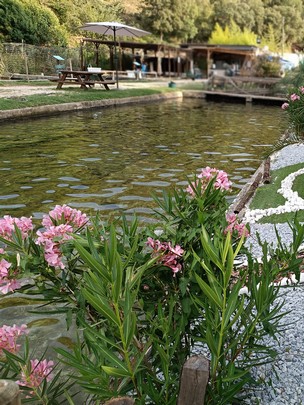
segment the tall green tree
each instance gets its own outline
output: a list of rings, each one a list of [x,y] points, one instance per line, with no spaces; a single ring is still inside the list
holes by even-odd
[[[77,33],[80,26],[87,22],[108,21],[118,20],[123,11],[123,8],[120,2],[116,0],[69,0],[40,0],[40,2],[55,12],[58,17],[61,25],[63,25],[71,35],[75,35]]]
[[[217,22],[215,28],[210,37],[209,42],[211,44],[239,45],[255,45],[257,36],[254,33],[247,29],[241,30],[237,24],[233,21],[223,29]]]
[[[193,38],[197,35],[199,28],[197,24],[201,13],[201,5],[205,1],[197,0],[146,0],[141,11],[141,19],[143,22],[145,27],[151,31],[163,41],[164,40],[186,41]]]
[[[214,26],[217,22],[221,27],[229,26],[232,20],[239,26],[241,30],[247,29],[254,32],[259,35],[261,35],[263,26],[264,16],[264,6],[262,0],[252,0],[249,2],[245,2],[242,0],[213,0],[214,13],[213,20]]]
[[[264,23],[265,31],[271,25],[275,33],[276,38],[280,38],[281,50],[283,51],[287,44],[291,44],[292,42],[303,41],[304,31],[303,19],[304,17],[304,8],[302,0],[264,0],[265,8],[265,16]]]

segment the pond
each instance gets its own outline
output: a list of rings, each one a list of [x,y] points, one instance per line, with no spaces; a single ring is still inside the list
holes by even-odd
[[[2,185],[0,193],[0,215],[29,216],[38,219],[57,204],[66,204],[92,215],[97,210],[103,218],[113,213],[117,214],[122,210],[128,215],[134,212],[144,221],[151,220],[153,203],[151,192],[159,193],[173,185],[186,185],[186,178],[207,165],[227,171],[233,183],[235,196],[261,163],[264,157],[285,130],[280,107],[218,103],[195,99],[187,99],[120,107],[80,112],[57,116],[2,124],[0,130],[0,170],[2,174]]]
[[[123,209],[128,215],[136,212],[143,221],[151,221],[153,202],[150,192],[158,193],[174,185],[186,185],[186,178],[207,165],[227,171],[233,183],[235,196],[259,165],[262,160],[284,131],[284,124],[280,108],[245,105],[211,103],[194,99],[183,101],[177,100],[166,102],[106,109],[73,113],[60,116],[2,124],[0,128],[0,170],[2,174],[2,185],[0,193],[0,216],[8,214],[14,216],[31,215],[38,220],[56,204],[68,204],[89,214],[99,211],[103,218],[112,213],[118,214]],[[76,335],[75,326],[66,332],[65,317],[55,314],[37,312],[37,303],[19,294],[0,300],[0,316],[3,324],[27,324],[30,329],[31,348],[34,357],[40,357],[46,350],[45,357],[50,358],[54,357],[53,347],[70,347]],[[83,404],[85,400],[81,397],[75,403]]]

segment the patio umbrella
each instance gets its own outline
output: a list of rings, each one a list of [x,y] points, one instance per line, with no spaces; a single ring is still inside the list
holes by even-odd
[[[130,26],[117,22],[92,22],[84,24],[80,29],[97,33],[104,35],[112,35],[114,38],[114,58],[115,62],[116,78],[117,88],[119,87],[118,80],[118,69],[116,47],[116,36],[128,36],[133,38],[148,35],[151,33],[131,26]]]

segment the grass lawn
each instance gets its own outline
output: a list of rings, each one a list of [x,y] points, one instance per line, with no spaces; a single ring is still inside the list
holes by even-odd
[[[32,107],[46,105],[62,104],[66,103],[86,101],[92,101],[106,99],[117,99],[130,97],[143,96],[162,93],[174,90],[168,88],[150,89],[139,89],[117,90],[107,91],[91,89],[85,90],[65,87],[67,88],[60,90],[56,93],[48,94],[40,94],[25,96],[10,98],[0,98],[0,110],[6,110],[19,109],[27,107]]]
[[[303,168],[303,162],[295,165],[285,167],[271,172],[271,183],[260,186],[257,190],[250,204],[250,209],[261,209],[274,208],[285,204],[285,198],[276,191],[281,187],[281,181],[285,179],[288,175],[297,171]],[[258,223],[273,223],[273,224],[286,222],[288,221],[292,222],[296,213],[291,213],[277,214],[265,217],[262,218]],[[300,197],[304,199],[304,175],[297,176],[293,184],[292,190],[297,191]],[[298,218],[301,222],[304,221],[304,210],[298,211]]]

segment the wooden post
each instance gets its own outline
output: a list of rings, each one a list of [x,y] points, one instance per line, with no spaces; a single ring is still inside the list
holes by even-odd
[[[134,405],[135,401],[135,400],[129,397],[117,397],[119,398],[114,398],[108,401],[106,401],[104,405]]]
[[[254,181],[250,184],[246,193],[240,200],[234,209],[234,213],[237,214],[241,212],[241,211],[245,206],[245,205],[254,194],[260,183],[262,178],[262,174],[263,173],[259,172],[256,177]]]
[[[0,380],[0,404],[3,405],[21,405],[21,401],[19,393],[19,386],[15,382],[8,380]]]
[[[269,157],[265,160],[264,167],[263,181],[265,184],[269,184],[271,182],[270,171],[270,157]]]
[[[180,390],[177,405],[203,405],[204,403],[205,394],[209,376],[209,361],[203,356],[196,355],[189,358],[184,364],[181,377]]]

